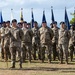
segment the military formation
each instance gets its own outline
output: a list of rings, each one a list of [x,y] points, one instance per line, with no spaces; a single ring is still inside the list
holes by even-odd
[[[51,63],[51,61],[54,61],[58,59],[62,65],[63,63],[64,59],[65,61],[65,63],[68,64],[69,58],[68,59],[69,55],[72,62],[73,58],[73,54],[75,53],[74,49],[75,43],[75,29],[74,25],[71,25],[70,30],[68,30],[66,25],[65,22],[61,22],[60,24],[60,28],[57,27],[57,22],[55,21],[49,25],[52,27],[48,27],[46,21],[42,22],[42,26],[40,27],[38,27],[38,24],[35,20],[33,26],[35,27],[31,28],[30,23],[28,23],[25,21],[21,23],[19,22],[17,25],[17,20],[15,19],[13,19],[11,24],[10,25],[10,21],[4,22],[2,23],[2,27],[0,29],[0,33],[1,49],[1,58],[5,61],[7,62],[9,58],[11,61],[11,68],[15,68],[16,58],[17,57],[18,57],[17,60],[19,61],[19,65],[21,69],[22,67],[22,63],[25,63],[26,59],[27,61],[28,59],[30,64],[32,60],[37,60],[37,59],[41,61],[43,64],[47,55],[48,64],[49,63]]]

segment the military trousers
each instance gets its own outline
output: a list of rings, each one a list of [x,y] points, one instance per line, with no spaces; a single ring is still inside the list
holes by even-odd
[[[11,58],[11,62],[12,66],[15,66],[16,58],[16,53],[18,50],[19,56],[19,65],[21,65],[23,60],[22,61],[22,56],[21,52],[22,54],[21,50],[22,52],[21,47],[10,47]]]
[[[9,46],[5,47],[4,48],[4,58],[6,62],[8,59],[8,58],[11,59],[11,54],[10,53]]]
[[[29,43],[23,43],[22,45],[22,49],[23,61],[27,58],[29,59],[29,62],[31,62],[31,55],[32,45]]]
[[[41,60],[44,61],[45,59],[45,51],[47,55],[47,57],[49,62],[51,62],[51,48],[52,50],[51,45],[41,45]]]
[[[63,58],[66,58],[66,62],[68,63],[68,44],[67,43],[65,44],[61,44],[59,45],[60,51],[59,51],[61,63],[63,63]]]

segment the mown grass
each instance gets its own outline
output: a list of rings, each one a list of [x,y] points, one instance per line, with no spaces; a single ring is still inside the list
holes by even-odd
[[[44,63],[40,63],[42,62],[39,60],[32,60],[32,61],[30,64],[27,59],[26,62],[27,63],[23,63],[23,67],[21,70],[19,67],[19,62],[16,62],[16,68],[14,69],[10,69],[11,64],[10,60],[6,62],[3,62],[0,57],[0,75],[75,75],[75,56],[73,62],[70,62],[70,60],[69,60],[69,64],[58,64],[60,63],[58,60],[54,61],[53,60],[51,64],[46,63],[48,62],[47,61],[46,59]],[[8,67],[7,65],[8,62]],[[65,63],[65,61],[63,62]]]

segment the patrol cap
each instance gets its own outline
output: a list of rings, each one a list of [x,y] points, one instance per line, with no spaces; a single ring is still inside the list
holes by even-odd
[[[18,20],[14,19],[13,18],[12,23],[17,22],[17,21]]]
[[[53,23],[50,23],[50,25],[53,25]]]
[[[25,20],[23,23],[27,23]]]
[[[18,22],[18,24],[23,24],[20,22]]]
[[[44,23],[48,23],[45,21],[41,22]]]
[[[37,21],[35,21],[33,22],[37,24]]]
[[[61,23],[60,21],[60,25],[63,24],[64,24],[66,23],[62,21]]]
[[[53,21],[55,22],[52,22],[52,24],[57,24],[57,21]]]
[[[10,21],[6,21],[6,23],[10,23]]]
[[[6,23],[7,22],[3,21],[2,24]]]
[[[29,23],[27,23],[27,25],[32,25]]]

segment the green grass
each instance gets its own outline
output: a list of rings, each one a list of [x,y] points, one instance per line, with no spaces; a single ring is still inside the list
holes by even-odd
[[[75,56],[73,62],[70,62],[70,59],[69,62],[68,66],[67,64],[59,64],[59,61],[52,61],[52,63],[50,64],[47,63],[47,60],[45,60],[45,63],[41,63],[41,61],[39,60],[32,60],[32,63],[29,63],[27,59],[25,64],[24,62],[23,64],[23,68],[21,69],[19,69],[19,64],[20,63],[16,62],[16,68],[14,69],[10,69],[11,64],[12,63],[8,61],[8,62],[1,62],[1,57],[0,60],[0,75],[75,75]],[[8,63],[8,67],[7,68],[7,63]],[[65,63],[65,61],[63,62]]]

